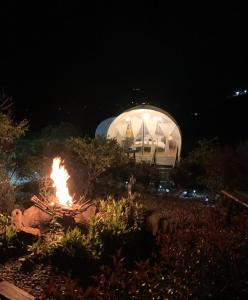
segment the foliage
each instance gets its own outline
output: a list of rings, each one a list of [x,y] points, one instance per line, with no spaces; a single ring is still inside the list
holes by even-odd
[[[6,242],[9,244],[13,243],[13,241],[17,238],[17,234],[16,231],[13,226],[8,226],[6,229],[5,234]]]
[[[0,117],[0,211],[9,211],[14,208],[15,198],[15,191],[13,186],[11,182],[11,177],[14,173],[17,166],[16,161],[15,142],[20,136],[24,135],[27,130],[27,122],[28,121],[24,120],[18,123],[14,121],[8,108],[6,112],[5,107],[9,108],[10,106],[6,104],[8,102],[5,97],[0,99]]]
[[[23,120],[19,123],[14,121],[14,120],[11,116],[11,111],[0,110],[0,168],[6,172],[11,170],[13,167],[15,156],[14,146],[15,146],[14,142],[19,138],[24,135],[28,128],[28,124],[27,120]],[[1,107],[1,103],[5,102],[4,96],[0,97],[0,109]]]
[[[103,229],[112,234],[117,235],[122,234],[129,230],[139,229],[142,224],[144,220],[144,210],[143,206],[135,201],[131,201],[127,198],[123,198],[119,200],[116,200],[111,197],[108,197],[107,200],[100,200],[100,218],[99,220]]]
[[[51,244],[49,244],[41,239],[40,237],[38,240],[33,243],[28,248],[29,252],[30,252],[37,256],[38,257],[40,256],[45,257],[51,254],[52,253],[52,249]]]
[[[105,172],[98,178],[94,187],[94,195],[101,197],[106,197],[111,190],[111,194],[117,197],[123,196],[123,194],[127,194],[127,183],[129,180],[131,175],[133,175],[136,181],[132,188],[132,192],[144,192],[148,193],[152,191],[152,185],[158,185],[161,179],[157,166],[152,166],[146,162],[138,163],[131,159],[125,161],[117,166],[112,168]]]
[[[75,228],[67,230],[65,234],[58,239],[59,247],[61,247],[62,251],[68,255],[70,256],[74,256],[79,253],[76,252],[80,251],[83,247],[83,237],[81,232],[79,228],[75,227]]]
[[[63,284],[62,288],[60,282],[56,282],[55,283],[53,279],[50,279],[48,283],[44,288],[44,292],[41,298],[39,299],[45,300],[49,299],[66,300],[75,300],[73,299],[83,300],[85,299],[84,295],[86,296],[86,294],[82,294],[82,289],[79,287],[77,282],[70,277],[65,277],[64,275],[63,280]]]
[[[248,157],[247,146],[245,143],[236,148],[232,147],[222,147],[215,144],[213,140],[208,141],[204,140],[199,142],[199,146],[186,157],[173,172],[174,178],[178,184],[188,188],[197,187],[203,187],[218,191],[222,189],[233,190],[246,190],[248,182],[247,180],[248,176]]]
[[[91,192],[92,185],[98,177],[109,169],[117,166],[121,164],[126,161],[126,157],[123,151],[115,140],[107,140],[103,138],[97,138],[93,139],[89,138],[82,138],[78,137],[69,139],[67,144],[69,149],[77,162],[77,164],[81,169],[86,170],[87,176],[88,187],[86,191],[86,194]]]
[[[9,224],[9,220],[8,216],[4,214],[0,214],[0,234],[4,233],[5,232],[7,227]]]
[[[71,137],[75,137],[80,135],[80,131],[74,124],[67,122],[60,122],[60,123],[53,125],[49,125],[43,128],[40,133],[39,138],[43,140],[51,140],[49,141],[56,140],[60,140],[64,141],[69,138]]]
[[[57,140],[55,139],[53,140],[42,138],[38,139],[22,140],[17,144],[19,154],[17,158],[18,162],[18,175],[26,178],[32,181],[38,181],[44,177],[48,175],[51,170],[52,160],[54,157],[62,154],[65,147],[64,144],[64,140]]]
[[[36,181],[45,176],[49,173],[53,157],[58,156],[65,156],[66,148],[66,140],[73,136],[78,136],[79,131],[72,123],[63,122],[53,125],[49,125],[44,128],[34,137],[30,137],[26,139],[19,140],[17,144],[18,152],[18,171],[20,175],[25,177],[31,180],[36,180]]]
[[[112,250],[109,249],[122,244],[125,240],[128,233],[140,230],[143,225],[144,221],[144,210],[143,206],[135,201],[131,202],[127,199],[123,198],[119,200],[115,200],[111,197],[109,197],[105,200],[99,200],[99,211],[98,215],[91,218],[89,224],[88,233],[85,235],[83,235],[83,241],[86,248],[88,252],[96,258],[100,258],[102,254]]]
[[[74,290],[78,293],[70,292],[68,285],[67,295],[72,295],[78,299],[174,299],[246,299],[248,294],[246,279],[248,275],[247,261],[248,233],[248,220],[246,211],[240,212],[233,218],[232,226],[226,227],[223,221],[223,212],[218,209],[200,206],[193,201],[190,201],[181,208],[179,202],[170,209],[171,220],[170,225],[164,233],[159,233],[155,240],[155,246],[148,259],[136,261],[131,267],[128,261],[131,255],[124,257],[122,250],[117,251],[109,264],[102,265],[97,272],[92,286],[83,288],[76,285]],[[189,206],[186,215],[184,211],[185,206]],[[51,293],[56,293],[56,288]],[[49,291],[45,292],[49,295]]]
[[[16,245],[18,241],[17,236],[16,230],[14,228],[10,223],[9,217],[8,216],[4,214],[0,214],[0,247],[5,248],[7,249],[8,247]],[[1,249],[0,248],[0,253],[1,253]]]
[[[102,228],[102,230],[107,230],[105,231],[110,232],[115,235],[118,235],[122,233],[127,229],[128,223],[129,211],[129,207],[127,204],[127,200],[123,198],[122,200],[117,201],[109,197],[106,202],[105,200],[100,200],[100,206],[101,216],[99,220],[100,221],[100,225]]]
[[[56,132],[50,134],[47,128],[38,139],[23,140],[19,142],[18,147],[19,151],[18,162],[19,169],[18,170],[19,174],[31,180],[39,180],[49,174],[53,158],[56,156],[62,157],[65,161],[67,170],[71,176],[69,180],[69,188],[70,188],[79,195],[91,194],[93,185],[96,181],[97,178],[107,171],[124,163],[127,159],[122,150],[116,142],[112,140],[107,140],[100,138],[95,139],[76,137],[67,138],[69,134],[64,136],[60,134],[56,135],[58,128],[53,128],[52,132]]]
[[[0,112],[0,148],[1,154],[5,153],[10,151],[14,141],[25,133],[27,129],[27,124],[28,124],[26,120],[22,120],[21,122],[17,123],[8,115],[4,114]]]
[[[99,259],[101,256],[103,252],[104,248],[104,244],[102,239],[101,234],[103,231],[103,230],[100,226],[99,220],[95,217],[94,216],[90,219],[89,224],[89,226],[87,234],[83,235],[83,244],[85,248],[86,248],[88,253],[90,253],[93,258],[95,258]]]
[[[15,188],[11,182],[9,177],[4,170],[0,168],[0,212],[7,212],[9,213],[14,207],[16,196],[15,192]]]
[[[59,256],[63,255],[78,260],[87,258],[100,259],[107,250],[109,241],[112,240],[114,246],[116,241],[121,244],[123,242],[121,238],[119,238],[132,231],[139,230],[144,222],[144,210],[142,205],[135,202],[130,203],[129,200],[123,198],[117,201],[110,197],[106,200],[99,200],[99,214],[90,218],[87,233],[82,233],[78,227],[70,228],[64,233],[58,226],[52,233],[50,230],[50,240],[39,240],[30,247],[30,251],[37,255],[45,257],[50,256]],[[52,224],[51,227],[55,227]]]

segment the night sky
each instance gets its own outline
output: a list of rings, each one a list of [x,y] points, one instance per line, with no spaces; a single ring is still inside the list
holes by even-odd
[[[119,114],[136,103],[146,102],[163,108],[175,117],[181,128],[184,141],[189,143],[203,137],[217,136],[225,143],[237,142],[248,138],[246,122],[246,108],[247,96],[232,97],[235,91],[248,89],[248,73],[247,12],[243,6],[226,6],[219,7],[201,5],[192,7],[179,5],[169,6],[166,1],[150,1],[149,5],[141,1],[117,1],[115,5],[109,5],[104,1],[100,4],[94,1],[90,7],[83,6],[83,1],[50,1],[49,6],[42,2],[6,1],[0,5],[0,31],[1,35],[0,58],[0,86],[7,94],[12,96],[15,104],[15,114],[17,119],[28,118],[31,132],[36,131],[49,124],[55,124],[63,121],[70,122],[81,128],[82,134],[93,135],[97,124],[105,118]]]

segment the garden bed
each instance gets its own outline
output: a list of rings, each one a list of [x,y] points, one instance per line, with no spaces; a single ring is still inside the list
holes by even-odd
[[[168,225],[164,232],[159,231],[156,236],[152,236],[138,214],[141,204],[131,204],[126,200],[116,201],[110,198],[102,202],[101,207],[102,213],[101,217],[93,219],[86,235],[76,228],[72,229],[64,233],[57,232],[57,237],[49,241],[44,239],[32,242],[32,247],[26,248],[22,245],[24,253],[18,249],[18,245],[23,244],[19,236],[19,243],[12,244],[12,248],[17,250],[18,254],[4,252],[7,256],[0,266],[0,279],[8,281],[25,290],[39,299],[65,299],[66,294],[73,299],[160,299],[165,296],[169,299],[214,299],[218,298],[229,299],[242,299],[248,295],[247,281],[248,271],[247,259],[248,239],[248,224],[246,211],[240,211],[232,219],[232,223],[227,227],[224,221],[223,208],[215,207],[207,207],[194,200],[173,199],[145,196],[139,200],[148,211],[156,210],[161,217],[168,219]],[[130,205],[136,205],[136,214]]]

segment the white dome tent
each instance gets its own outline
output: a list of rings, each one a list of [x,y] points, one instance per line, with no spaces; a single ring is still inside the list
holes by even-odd
[[[115,119],[115,117],[111,117],[109,118],[108,118],[104,120],[97,126],[95,134],[95,137],[100,137],[98,136],[105,137],[106,139],[107,135],[107,132],[109,128],[109,127],[114,119]]]
[[[144,161],[153,164],[170,167],[175,167],[176,162],[180,160],[181,148],[182,141],[180,129],[173,117],[171,116],[165,111],[156,107],[148,105],[141,105],[130,109],[121,114],[112,120],[111,124],[108,127],[106,135],[107,138],[116,139],[119,144],[126,150],[126,152],[133,156],[137,162]],[[98,127],[104,122],[103,120]]]

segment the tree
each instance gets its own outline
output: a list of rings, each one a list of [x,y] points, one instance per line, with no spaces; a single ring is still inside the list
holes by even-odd
[[[52,159],[56,156],[60,156],[64,157],[66,148],[66,140],[73,136],[79,136],[79,130],[73,124],[66,122],[62,122],[54,125],[49,125],[45,127],[33,138],[19,140],[17,146],[18,151],[19,175],[27,178],[32,181],[36,181],[37,179],[48,175],[51,170]]]
[[[202,187],[210,189],[210,190],[219,191],[223,189],[232,190],[243,190],[247,189],[248,183],[248,147],[246,142],[237,147],[225,146],[225,147],[217,145],[214,140],[206,141],[208,140],[199,141],[199,146],[188,155],[173,171],[174,178],[176,182],[185,187],[191,188],[194,187]]]
[[[24,135],[28,127],[28,121],[24,120],[18,123],[12,118],[10,110],[12,106],[11,98],[9,98],[4,95],[0,96],[0,200],[2,209],[6,208],[10,208],[13,204],[14,200],[14,190],[13,186],[10,181],[11,174],[13,174],[15,170],[16,166],[16,162],[15,143],[16,139]]]
[[[28,128],[28,123],[26,120],[22,120],[22,121],[18,123],[14,121],[10,114],[2,113],[4,112],[0,111],[0,148],[1,154],[10,152],[13,150],[14,142],[15,140],[23,135],[24,135]],[[0,101],[1,103],[1,98]]]
[[[180,163],[172,170],[172,177],[178,186],[185,188],[206,188],[206,167],[205,169],[206,160],[211,154],[211,153],[216,146],[215,143],[215,139],[211,140],[200,140],[197,147],[192,151],[188,155],[186,158],[182,159]]]
[[[87,184],[85,191],[85,195],[91,195],[91,190],[93,184],[99,176],[109,169],[116,166],[121,165],[124,161],[128,161],[123,151],[115,140],[107,140],[103,138],[96,138],[94,139],[77,137],[79,138],[70,138],[67,143],[69,149],[74,157],[74,160],[79,167],[86,172]]]

